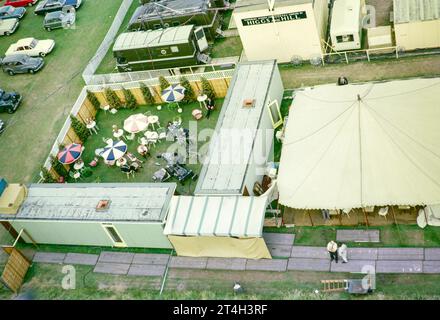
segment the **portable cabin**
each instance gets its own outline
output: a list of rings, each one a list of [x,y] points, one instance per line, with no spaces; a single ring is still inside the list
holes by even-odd
[[[369,28],[367,29],[368,47],[369,49],[388,48],[392,47],[393,45],[392,29],[391,26],[381,26],[377,27]]]
[[[253,190],[256,182],[261,183],[268,163],[273,157],[273,145],[274,129],[283,123],[279,108],[281,104],[284,90],[279,70],[275,60],[240,63],[237,67],[221,109],[215,132],[210,142],[208,152],[203,164],[195,191],[195,196],[210,195],[254,195]]]
[[[15,214],[9,214],[0,208],[0,221],[9,231],[13,230],[15,234],[23,229],[36,243],[47,244],[122,247],[157,248],[172,248],[171,244],[163,233],[166,217],[168,213],[170,201],[177,185],[173,183],[152,184],[146,183],[130,183],[118,184],[100,183],[98,184],[33,184],[28,187],[27,195]],[[26,235],[23,240],[30,242]]]
[[[217,34],[217,30],[220,26],[221,17],[212,0],[163,0],[161,1],[149,2],[137,8],[131,18],[128,25],[128,29],[132,31],[153,29],[154,30],[190,24],[197,26],[201,26],[204,30],[206,35],[209,40],[213,40]]]
[[[407,50],[411,50],[440,47],[440,0],[426,0],[422,1],[416,0],[394,0],[394,6],[393,10],[394,18],[394,27],[396,44],[400,49]]]
[[[330,31],[331,40],[333,49],[337,51],[343,51],[361,49],[362,45],[362,38],[363,0],[336,0],[333,6]]]
[[[241,40],[246,58],[250,61],[277,59],[278,63],[284,63],[299,59],[303,60],[320,59],[324,51],[324,42],[326,38],[328,19],[328,7],[327,0],[281,0],[275,1],[273,7],[268,6],[268,0],[237,0],[233,14],[233,18]]]
[[[200,27],[195,28],[192,24],[187,26],[173,27],[165,29],[141,31],[123,33],[118,36],[113,47],[113,54],[117,62],[117,67],[119,71],[134,71],[180,67],[199,64],[207,61],[201,53],[209,47],[203,29]]]

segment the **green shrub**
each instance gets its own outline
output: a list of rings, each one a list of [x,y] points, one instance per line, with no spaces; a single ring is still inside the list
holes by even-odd
[[[181,86],[185,88],[185,96],[183,100],[181,100],[185,103],[191,103],[196,101],[196,96],[188,79],[184,77],[181,77],[179,80]]]
[[[154,98],[151,92],[150,88],[143,83],[140,84],[140,89],[144,98],[145,101],[147,105],[153,105],[155,102]]]
[[[201,78],[202,86],[203,93],[207,95],[211,100],[215,100],[216,98],[215,92],[214,89],[211,84],[206,78],[203,77]]]
[[[92,104],[95,109],[95,110],[99,110],[101,106],[99,101],[94,93],[93,93],[88,90],[87,91],[87,97],[88,101]]]
[[[123,93],[125,98],[125,102],[126,108],[133,109],[137,107],[138,105],[135,97],[131,91],[126,89],[123,89]]]
[[[83,143],[85,143],[87,139],[90,135],[90,133],[85,124],[84,124],[75,117],[72,115],[70,115],[71,122],[71,126],[79,138],[82,142]]]
[[[65,178],[68,176],[68,172],[62,163],[61,164],[57,158],[58,157],[51,156],[51,163],[52,167],[55,171],[59,175]],[[43,173],[44,175],[44,172]]]
[[[159,79],[160,86],[161,92],[170,86],[170,83],[162,76],[160,76]]]
[[[109,103],[110,107],[117,109],[121,108],[122,106],[122,102],[114,91],[108,88],[106,88],[104,92],[108,103]]]
[[[43,181],[45,183],[55,183],[56,181],[50,172],[43,166],[41,169]]]

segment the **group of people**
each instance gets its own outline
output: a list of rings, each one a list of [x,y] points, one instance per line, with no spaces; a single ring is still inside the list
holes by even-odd
[[[347,253],[347,245],[345,244],[340,243],[338,244],[334,241],[330,241],[327,245],[327,251],[329,252],[330,256],[330,260],[333,261],[335,260],[336,263],[338,263],[339,257],[342,261],[342,263],[346,263],[348,262]]]

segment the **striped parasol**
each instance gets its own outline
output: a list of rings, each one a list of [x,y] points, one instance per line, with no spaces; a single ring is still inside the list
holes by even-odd
[[[137,133],[141,131],[144,131],[148,126],[148,117],[142,114],[134,114],[136,115],[132,115],[125,120],[124,123],[124,130],[130,133]]]
[[[122,141],[117,141],[111,140],[104,149],[104,150],[101,155],[105,161],[112,161],[120,159],[126,152],[127,150],[127,145]]]
[[[59,161],[63,164],[71,164],[73,163],[81,157],[82,151],[82,145],[80,144],[72,143],[64,148],[63,150],[58,153],[57,157]]]
[[[185,88],[179,84],[174,84],[162,91],[161,97],[164,102],[172,103],[174,102],[178,102],[184,99],[185,95]]]

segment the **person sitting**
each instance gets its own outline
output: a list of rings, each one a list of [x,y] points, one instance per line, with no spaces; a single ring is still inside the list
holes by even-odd
[[[131,169],[129,165],[128,164],[124,164],[123,166],[122,164],[120,168],[122,172],[126,173],[130,173],[131,171]]]

